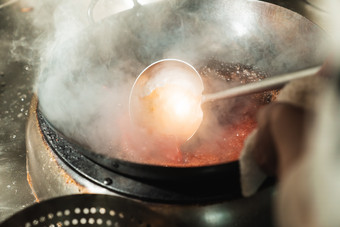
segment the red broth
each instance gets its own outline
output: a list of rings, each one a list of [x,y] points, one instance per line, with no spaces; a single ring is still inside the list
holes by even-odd
[[[215,101],[203,106],[204,118],[203,122],[200,128],[197,132],[190,140],[183,144],[178,144],[173,136],[162,137],[157,135],[152,135],[142,129],[135,128],[129,121],[128,114],[121,118],[119,122],[120,128],[122,135],[120,147],[120,151],[115,153],[115,158],[118,158],[133,162],[156,165],[169,166],[199,166],[219,164],[238,160],[245,140],[250,133],[256,128],[256,114],[259,108],[275,99],[278,91],[273,91],[265,92],[232,99]],[[268,75],[251,67],[238,64],[227,64],[216,61],[211,61],[208,65],[199,70],[203,80],[205,88],[205,92],[208,93],[231,86],[258,81],[258,80],[265,79]]]

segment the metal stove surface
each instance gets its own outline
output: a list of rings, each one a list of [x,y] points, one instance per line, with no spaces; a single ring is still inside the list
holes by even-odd
[[[23,43],[31,43],[34,36],[27,19],[28,13],[23,13],[17,4],[0,9],[0,108],[0,190],[1,194],[0,199],[0,221],[17,211],[33,203],[34,199],[26,179],[25,135],[25,123],[27,118],[30,99],[32,93],[33,73],[32,68],[28,61],[29,58],[28,53],[30,51],[23,47]],[[1,4],[8,1],[0,1]]]
[[[36,35],[34,33],[28,18],[30,13],[35,8],[27,8],[18,0],[0,0],[0,103],[0,193],[0,222],[16,212],[35,202],[35,198],[27,182],[26,167],[25,128],[28,113],[29,105],[32,95],[34,76],[34,67],[30,65],[31,53],[28,45],[22,45],[32,43]],[[325,13],[304,1],[288,0],[272,0],[266,2],[271,2],[291,9],[305,16],[313,21],[317,24],[323,27],[327,25],[325,17]],[[217,206],[213,209],[218,209],[221,211],[228,209],[227,207]],[[195,214],[191,217],[194,219],[196,215],[202,215],[194,210]],[[243,201],[244,205],[251,205]],[[211,216],[206,218],[219,218]],[[14,3],[5,6],[8,3]]]

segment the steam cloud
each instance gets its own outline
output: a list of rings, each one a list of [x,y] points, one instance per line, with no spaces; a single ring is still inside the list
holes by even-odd
[[[37,43],[40,47],[40,69],[36,85],[40,108],[53,125],[67,136],[84,144],[101,153],[114,152],[113,147],[119,142],[121,135],[118,125],[121,119],[127,112],[128,96],[134,80],[143,69],[153,62],[165,58],[176,58],[189,62],[197,68],[204,66],[208,59],[216,59],[221,61],[253,65],[270,74],[275,74],[304,68],[319,63],[322,55],[322,48],[314,48],[315,43],[321,42],[322,36],[320,31],[300,16],[278,7],[273,8],[266,4],[244,1],[201,1],[197,0],[167,1],[133,8],[102,20],[97,19],[96,25],[90,25],[87,16],[88,1],[56,1],[34,1],[35,9],[35,24],[42,34]],[[127,1],[123,1],[127,9],[132,6]],[[109,14],[118,9],[111,9],[103,13]],[[214,133],[219,130],[216,124],[215,131],[208,133]]]

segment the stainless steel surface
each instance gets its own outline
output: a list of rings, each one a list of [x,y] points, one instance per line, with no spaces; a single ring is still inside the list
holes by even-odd
[[[30,51],[24,43],[28,44],[33,42],[33,30],[28,19],[29,12],[25,13],[21,11],[21,7],[18,2],[14,4],[0,9],[0,99],[0,196],[0,221],[29,205],[34,203],[35,199],[26,179],[25,125],[26,123],[29,105],[32,94],[32,87],[34,80],[34,68],[30,64]],[[271,2],[291,9],[305,16],[324,28],[327,27],[327,21],[325,13],[320,11],[303,1],[290,0],[284,1],[271,0]],[[232,219],[226,215],[220,216],[213,214],[206,213],[204,214],[208,224],[213,224],[220,219]],[[225,207],[214,207],[219,212],[226,211],[225,214],[232,214],[232,210]],[[263,196],[261,193],[254,198],[260,202],[264,201]],[[195,216],[187,216],[183,215],[188,224],[191,219],[195,219]],[[252,206],[253,200],[243,202],[245,206]],[[8,1],[1,0],[0,5]],[[204,215],[196,212],[195,215]],[[270,198],[265,196],[265,200]]]
[[[36,96],[33,96],[31,103],[29,116],[26,129],[26,137],[31,138],[26,142],[27,156],[27,171],[30,184],[35,196],[40,200],[44,200],[62,195],[81,193],[98,193],[113,194],[113,193],[91,182],[86,180],[81,176],[77,174],[57,157],[57,155],[53,152],[44,139],[39,126],[38,119],[36,118],[37,100]]]
[[[34,72],[29,61],[30,53],[25,44],[32,42],[33,35],[27,14],[22,12],[17,3],[16,4],[0,9],[0,109],[0,207],[0,221],[17,211],[33,203],[35,199],[26,180],[25,134],[25,125],[28,113],[29,105],[32,93],[32,86],[34,79]],[[1,4],[8,1],[0,1]]]

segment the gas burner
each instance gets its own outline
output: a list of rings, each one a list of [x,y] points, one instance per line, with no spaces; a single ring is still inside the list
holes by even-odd
[[[104,188],[123,195],[150,201],[173,203],[202,202],[208,202],[240,198],[240,181],[238,162],[234,162],[227,166],[228,174],[222,179],[207,179],[186,182],[179,180],[167,181],[143,179],[131,177],[109,169],[97,163],[89,157],[85,155],[84,149],[77,145],[67,140],[63,135],[53,128],[38,109],[36,115],[43,138],[51,150],[60,160],[66,164],[79,175]],[[113,169],[119,169],[121,164],[125,161],[112,163]],[[180,173],[183,168],[177,168],[163,167],[174,171]],[[108,158],[102,156],[103,160]]]

